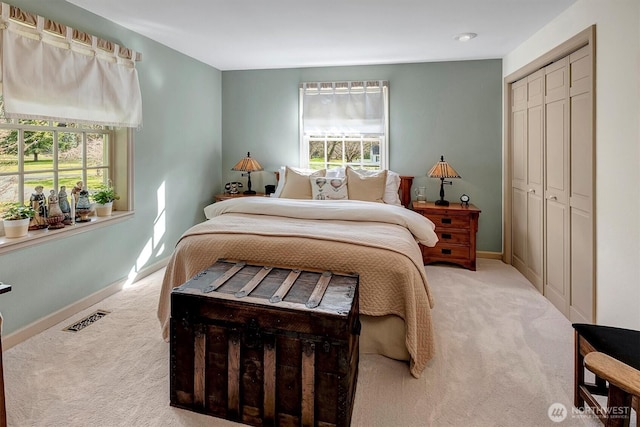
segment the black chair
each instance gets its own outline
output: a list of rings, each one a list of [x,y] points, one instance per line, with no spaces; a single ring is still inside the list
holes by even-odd
[[[640,408],[640,331],[598,325],[573,323],[575,334],[575,365],[574,388],[574,405],[578,408],[583,408],[586,403],[606,426],[628,426],[632,407],[636,410],[636,419]],[[586,383],[585,378],[585,367],[595,374],[595,383]],[[594,395],[607,396],[607,408],[603,408],[596,399]]]

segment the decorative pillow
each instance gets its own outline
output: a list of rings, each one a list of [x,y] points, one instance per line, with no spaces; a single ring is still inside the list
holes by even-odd
[[[402,206],[402,204],[399,195],[399,189],[401,181],[399,173],[387,169],[387,176],[383,198],[384,203],[398,206]],[[368,176],[372,176],[381,171],[378,170],[357,169],[356,172],[361,175]]]
[[[285,169],[285,180],[279,197],[295,199],[312,199],[312,194],[309,177],[323,177],[326,171],[325,169],[314,171],[310,173],[302,172],[287,166]]]
[[[346,170],[346,173],[348,185],[348,193],[349,199],[354,200],[370,201],[383,203],[383,198],[386,186],[387,174],[387,170],[374,171],[365,175],[348,166]]]
[[[339,200],[348,199],[347,178],[312,177],[310,177],[311,188],[312,192],[312,198],[316,200]]]

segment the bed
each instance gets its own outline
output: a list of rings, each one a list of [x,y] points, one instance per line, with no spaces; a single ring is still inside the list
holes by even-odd
[[[171,288],[180,285],[219,259],[241,260],[268,265],[288,266],[358,273],[360,277],[361,352],[381,354],[395,359],[408,360],[411,374],[418,378],[434,352],[433,329],[431,318],[432,299],[417,241],[431,247],[437,242],[433,222],[402,206],[361,200],[324,200],[265,197],[245,197],[218,202],[205,208],[206,221],[187,230],[178,242],[166,269],[158,309],[158,314],[164,339],[168,339]],[[406,180],[401,180],[396,191],[404,185],[407,194]]]

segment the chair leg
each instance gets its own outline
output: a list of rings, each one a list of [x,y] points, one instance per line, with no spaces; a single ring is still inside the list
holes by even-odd
[[[629,427],[631,411],[632,396],[611,383],[610,382],[607,405],[607,412],[605,424],[605,427]]]
[[[575,337],[574,339],[575,343],[574,360],[574,406],[577,408],[583,408],[585,403],[585,402],[580,393],[580,385],[584,384],[584,358],[580,350],[580,337],[577,331],[574,332]]]

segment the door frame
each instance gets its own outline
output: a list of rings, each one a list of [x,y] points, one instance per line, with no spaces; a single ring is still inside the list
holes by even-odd
[[[596,57],[596,25],[592,25],[516,71],[503,78],[503,169],[504,173],[503,180],[503,262],[512,265],[512,239],[511,226],[512,204],[511,189],[512,173],[511,166],[512,162],[511,141],[512,124],[511,119],[511,84],[527,76],[551,63],[563,58],[583,47],[588,46],[592,61],[592,84],[591,91],[593,114],[592,128],[593,168],[592,186],[593,190],[592,205],[593,225],[593,275],[594,279],[593,300],[593,312],[595,318],[596,308],[596,285],[595,287],[597,249],[596,234],[596,188],[595,184],[596,174],[596,158],[595,153],[596,139]]]

